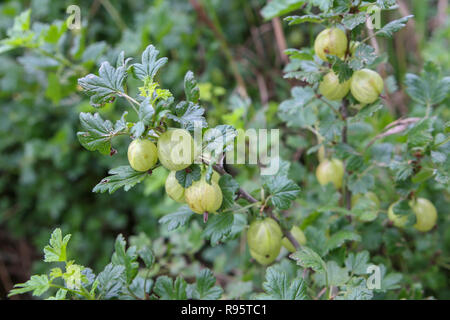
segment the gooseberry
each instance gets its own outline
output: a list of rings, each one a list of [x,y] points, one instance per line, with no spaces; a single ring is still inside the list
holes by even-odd
[[[281,248],[282,234],[281,228],[275,220],[271,218],[266,218],[262,220],[256,220],[251,223],[247,235],[247,240],[249,247],[251,256],[259,263],[263,265],[269,264],[275,260],[279,253]]]
[[[334,55],[342,59],[345,55],[347,49],[348,41],[346,35],[344,31],[338,28],[330,28],[326,29],[319,33],[315,40],[314,48],[317,55],[324,61],[328,61],[326,55]]]
[[[223,197],[221,189],[218,184],[214,178],[214,174],[210,185],[206,180],[203,174],[199,181],[194,181],[190,187],[185,190],[185,200],[189,206],[192,211],[199,214],[210,213],[214,213],[221,207],[222,203]]]
[[[148,170],[154,167],[158,160],[157,152],[157,148],[154,143],[149,140],[145,139],[135,139],[129,145],[127,154],[130,165],[134,170],[143,172]]]
[[[158,148],[157,146],[158,157],[162,165],[166,168],[172,171],[178,171],[187,168],[192,164],[195,157],[194,152],[194,140],[188,131],[184,129],[174,129],[172,128],[161,134],[158,140]]]
[[[319,86],[319,91],[326,99],[335,101],[336,100],[340,100],[345,97],[348,93],[350,89],[350,80],[345,81],[340,83],[337,75],[332,71],[325,75]]]
[[[319,165],[316,170],[316,176],[320,184],[324,186],[331,182],[338,190],[342,185],[344,173],[344,165],[342,161],[334,158],[330,160],[326,159],[322,161]]]
[[[378,73],[372,70],[368,69],[362,69],[354,73],[351,79],[350,89],[352,94],[356,100],[363,104],[369,104],[375,102],[383,91],[384,85],[383,79],[381,77]]]
[[[165,190],[169,197],[176,201],[180,203],[185,203],[185,189],[181,186],[176,177],[176,171],[171,171],[168,176],[165,183]]]

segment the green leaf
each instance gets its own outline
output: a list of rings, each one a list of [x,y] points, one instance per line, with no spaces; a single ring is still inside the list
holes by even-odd
[[[149,294],[153,285],[153,280],[139,276],[137,276],[128,287],[122,287],[120,299],[135,300],[138,298],[143,300],[147,298],[146,294]]]
[[[386,267],[383,265],[380,266],[381,270],[381,291],[394,290],[401,288],[401,287],[400,283],[403,278],[403,275],[399,273],[390,273],[386,275]]]
[[[234,219],[233,213],[227,212],[222,213],[210,215],[204,232],[204,236],[206,239],[210,239],[212,245],[214,246],[221,242],[225,241],[232,230]]]
[[[109,299],[118,297],[123,287],[123,283],[121,279],[125,271],[125,266],[121,265],[116,265],[109,263],[104,269],[103,271],[98,274],[97,278],[98,284],[97,288],[102,299]]]
[[[91,105],[95,107],[100,107],[107,103],[112,102],[116,96],[119,96],[124,93],[123,85],[127,77],[127,73],[124,66],[116,68],[112,67],[109,62],[106,61],[101,64],[99,71],[99,76],[92,74],[90,74],[85,77],[78,79],[78,83],[86,92],[91,97],[90,99]]]
[[[359,25],[365,23],[366,19],[366,13],[364,12],[359,12],[361,13],[353,14],[349,14],[345,15],[341,22],[347,29],[352,30]]]
[[[344,61],[339,58],[339,57],[331,55],[327,55],[328,59],[332,65],[332,69],[334,73],[338,75],[339,81],[341,83],[345,81],[350,79],[353,73],[353,71],[351,67]]]
[[[197,82],[194,77],[194,73],[192,71],[188,71],[185,76],[184,81],[184,88],[186,96],[186,100],[195,104],[197,104],[200,97],[200,93],[199,88],[197,84]]]
[[[289,281],[286,272],[280,271],[273,267],[267,268],[265,281],[263,284],[263,288],[267,294],[263,297],[267,299],[278,300],[303,300],[307,299],[307,288],[305,283],[303,279],[294,279],[293,281]]]
[[[355,174],[351,175],[348,182],[348,186],[349,190],[353,193],[365,193],[373,188],[375,181],[374,176],[371,174],[365,173],[367,174]]]
[[[48,275],[33,275],[28,281],[24,283],[16,284],[13,289],[9,292],[8,296],[11,297],[10,296],[24,293],[28,292],[33,291],[33,296],[39,296],[46,292],[50,287],[50,283],[51,283],[47,276]]]
[[[372,64],[376,59],[377,55],[374,48],[371,46],[367,45],[363,43],[359,43],[356,49],[354,54],[348,63],[349,67],[355,71],[362,69],[367,66]]]
[[[430,62],[429,62],[424,65],[424,70],[420,76],[410,73],[406,74],[404,83],[406,87],[407,94],[415,101],[425,106],[430,105],[430,106],[441,103],[448,95],[450,90],[450,77],[441,78],[437,66]]]
[[[293,98],[283,101],[279,106],[278,111],[278,115],[280,119],[286,122],[288,126],[293,127],[303,127],[307,126],[312,125],[318,120],[314,112],[314,107],[311,103],[312,100],[315,99],[315,94],[314,90],[310,87],[294,87],[291,92]]]
[[[188,206],[182,206],[176,212],[166,215],[161,218],[160,217],[159,223],[163,224],[167,224],[167,228],[169,232],[185,225],[189,222],[191,218],[194,214],[195,213],[191,211]]]
[[[195,125],[199,125],[201,127],[207,127],[207,123],[204,117],[204,109],[198,105],[191,102],[183,101],[172,107],[172,114],[167,114],[167,117],[177,122],[185,129],[193,131]]]
[[[356,122],[363,121],[368,118],[372,117],[373,115],[384,107],[384,105],[378,101],[368,105],[364,106],[361,110],[357,111],[359,112],[354,116],[349,119],[350,122]]]
[[[373,297],[373,291],[367,288],[367,286],[365,278],[360,277],[358,278],[351,279],[351,283],[340,288],[342,289],[339,293],[335,300],[371,300]]]
[[[414,17],[413,15],[409,15],[401,18],[397,20],[392,21],[386,25],[376,32],[376,35],[383,37],[391,38],[395,32],[396,32],[403,28],[406,24],[410,18]]]
[[[93,192],[99,193],[103,193],[107,191],[111,194],[123,186],[125,191],[129,190],[137,184],[141,182],[148,174],[147,172],[140,172],[136,171],[129,166],[121,166],[110,170],[109,171],[110,176],[103,179],[94,187]]]
[[[190,167],[177,171],[175,175],[177,180],[179,183],[183,188],[187,188],[191,186],[194,181],[199,181],[201,177],[201,171],[200,166],[196,164],[192,164]]]
[[[193,299],[202,300],[219,300],[223,292],[222,288],[218,286],[215,286],[216,280],[212,272],[208,269],[202,269],[196,278],[196,282],[191,286],[192,292],[191,294]]]
[[[320,125],[319,131],[321,135],[327,139],[332,141],[341,136],[343,127],[344,127],[344,121],[336,117],[335,114],[331,114],[327,117],[322,119]]]
[[[269,20],[274,18],[288,13],[298,9],[302,7],[305,2],[304,0],[273,0],[269,2],[262,8],[261,13],[265,20]]]
[[[314,53],[312,49],[303,49],[299,50],[297,49],[291,48],[285,50],[284,53],[289,56],[290,59],[307,60],[314,60]]]
[[[153,251],[147,246],[145,246],[139,250],[138,253],[139,257],[144,261],[145,265],[147,268],[151,268],[154,263],[155,259],[155,257]]]
[[[300,192],[300,187],[296,183],[289,179],[285,176],[281,175],[277,175],[273,176],[269,176],[264,178],[264,183],[268,190],[270,195],[270,200],[273,205],[278,209],[283,210],[287,209],[291,206],[291,202],[297,197]]]
[[[360,252],[356,253],[358,254],[350,253],[349,254],[345,261],[345,265],[348,270],[353,274],[358,275],[363,275],[367,274],[367,268],[369,265],[369,252],[367,251],[364,251]]]
[[[323,72],[320,67],[315,61],[309,60],[304,60],[292,59],[288,65],[284,69],[285,73],[284,78],[295,78],[299,80],[307,82],[312,85],[320,81],[323,76]],[[313,54],[313,52],[311,49],[310,53]]]
[[[68,291],[63,289],[59,289],[56,293],[55,296],[51,296],[45,299],[48,300],[65,300]]]
[[[49,243],[49,245],[45,246],[44,251],[44,262],[53,262],[66,261],[67,257],[66,250],[68,242],[71,238],[71,234],[67,234],[63,239],[61,229],[58,228],[53,231]]]
[[[422,168],[417,174],[413,176],[411,180],[413,183],[418,184],[422,183],[434,176],[435,172],[433,169],[429,168]],[[431,152],[433,158],[433,151],[432,153]]]
[[[342,268],[334,261],[328,261],[326,265],[327,266],[326,273],[326,279],[325,277],[325,273],[320,273],[315,275],[314,278],[316,283],[321,286],[326,286],[328,283],[328,286],[342,286],[346,284],[349,279],[348,271],[346,268]]]
[[[109,154],[111,150],[111,139],[118,135],[124,134],[126,131],[126,127],[125,116],[128,114],[125,112],[120,120],[114,125],[108,120],[103,120],[99,114],[84,113],[82,112],[79,117],[83,131],[76,133],[79,141],[83,147],[90,151],[98,151],[103,154]]]
[[[233,146],[234,141],[237,135],[237,131],[233,126],[229,125],[219,125],[206,131],[203,137],[203,146],[204,150],[210,152],[214,156],[220,155],[224,152],[230,150]]]
[[[9,37],[0,41],[0,53],[8,51],[21,46],[27,47],[31,47],[35,46],[33,39],[35,35],[34,32],[30,31],[30,18],[31,10],[29,9],[19,15],[14,18],[14,23],[12,27],[7,30],[7,36]]]
[[[284,20],[289,22],[289,25],[294,25],[301,24],[306,22],[317,23],[321,23],[326,19],[321,15],[304,15],[302,16],[290,16],[285,18]]]
[[[135,138],[140,138],[144,132],[145,130],[145,126],[151,125],[152,123],[153,116],[155,113],[155,111],[153,107],[150,102],[150,98],[148,96],[146,99],[141,102],[139,108],[138,113],[139,121],[133,125],[133,126],[130,131]]]
[[[340,247],[347,241],[361,241],[361,237],[357,234],[354,232],[346,230],[340,230],[332,235],[327,241],[326,248],[327,252]]]
[[[405,133],[406,137],[407,135],[408,147],[410,149],[420,147],[425,148],[433,142],[433,138],[432,134],[433,128],[433,124],[432,120],[428,118],[425,118],[420,120],[410,127]]]
[[[411,165],[407,162],[392,161],[389,165],[389,168],[394,171],[394,177],[396,181],[404,181],[410,177],[413,173],[413,169]]]
[[[354,206],[352,205],[351,213],[355,215],[359,220],[364,221],[372,221],[376,219],[377,217],[378,209],[378,205],[373,201],[367,197],[362,196],[361,198],[360,196]]]
[[[332,9],[333,4],[333,0],[309,0],[309,3],[313,5],[314,6],[319,7],[321,11],[326,12],[330,10],[331,7]]]
[[[137,260],[136,247],[132,246],[126,250],[126,242],[122,234],[119,234],[116,239],[115,244],[115,251],[113,254],[111,261],[113,265],[118,266],[123,266],[125,269],[125,275],[124,279],[127,284],[130,284],[137,274],[139,266],[139,263],[135,260]]]
[[[186,300],[187,296],[186,292],[187,284],[183,278],[179,277],[176,278],[175,282],[170,278],[166,276],[160,276],[156,281],[153,291],[158,295],[161,300]]]
[[[223,198],[222,205],[220,209],[220,211],[222,211],[233,206],[236,192],[239,190],[239,185],[236,181],[231,175],[227,174],[226,174],[222,176],[221,177],[219,181],[219,185],[222,191]]]
[[[306,246],[302,246],[298,251],[290,255],[289,257],[294,260],[303,268],[310,268],[317,272],[326,272],[326,264],[318,254],[313,250]]]
[[[162,67],[167,63],[168,59],[165,57],[157,59],[159,52],[153,45],[149,45],[142,54],[141,61],[143,63],[136,63],[132,65],[135,75],[141,80],[150,79],[148,80],[152,81],[154,77],[161,67]]]

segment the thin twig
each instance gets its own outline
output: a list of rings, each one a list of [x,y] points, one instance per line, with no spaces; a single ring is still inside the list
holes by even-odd
[[[347,134],[348,128],[347,122],[348,110],[348,101],[344,98],[341,109],[342,118],[344,121],[344,125],[342,131],[342,142],[345,144],[349,143],[348,142],[348,138]],[[348,187],[347,184],[344,184],[343,191],[345,197],[345,201],[347,210],[351,210],[351,192]],[[351,216],[347,216],[347,220],[351,221]],[[347,171],[347,168],[344,169]]]
[[[280,58],[283,63],[286,64],[289,62],[288,56],[284,53],[287,48],[286,40],[284,34],[281,23],[279,17],[276,17],[272,19],[272,24],[274,29],[275,37],[277,44],[278,49]]]
[[[300,245],[289,230],[282,227],[279,220],[274,216],[272,210],[274,210],[270,207],[265,207],[265,211],[268,215],[270,217],[275,220],[279,224],[285,237],[289,239],[296,249],[300,249]],[[259,201],[242,188],[239,188],[237,193],[238,197],[238,198],[242,198],[246,200],[251,203],[255,203]],[[222,175],[227,174],[226,170],[224,169],[223,165],[215,164],[213,167],[215,171]],[[202,160],[207,164],[209,164],[209,162],[205,160]]]

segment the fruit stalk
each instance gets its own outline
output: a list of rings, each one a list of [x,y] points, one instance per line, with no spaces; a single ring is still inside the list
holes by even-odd
[[[348,101],[344,98],[342,104],[341,108],[341,112],[342,118],[344,122],[344,125],[342,129],[342,142],[347,145],[348,139],[347,133],[348,129],[347,123],[348,109]],[[343,188],[343,193],[345,198],[345,202],[347,210],[351,210],[351,192],[348,188],[347,183],[344,183]],[[347,170],[346,166],[344,166],[346,173],[348,173]],[[351,216],[348,216],[347,219],[351,220]]]

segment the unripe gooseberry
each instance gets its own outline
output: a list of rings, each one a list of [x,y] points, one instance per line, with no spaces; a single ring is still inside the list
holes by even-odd
[[[187,168],[192,164],[195,157],[194,151],[194,141],[189,132],[184,129],[174,129],[172,128],[161,134],[158,140],[158,157],[162,165],[166,168],[172,171],[178,171]]]
[[[319,91],[326,99],[334,101],[340,100],[345,97],[348,93],[350,89],[350,80],[345,81],[340,83],[337,75],[332,71],[325,75],[319,86]]]
[[[417,198],[417,199],[409,201],[409,205],[416,217],[416,223],[412,226],[416,229],[422,232],[426,232],[430,230],[435,226],[437,219],[437,212],[435,207],[428,199],[422,198]],[[394,213],[393,208],[395,203],[389,207],[388,212],[388,217],[393,223],[397,227],[401,228],[405,226],[408,221],[408,215],[398,215]]]
[[[407,224],[408,220],[408,215],[403,215],[395,214],[393,208],[394,207],[396,203],[394,203],[390,205],[388,209],[388,218],[393,224],[395,226],[399,228],[402,228]]]
[[[290,231],[293,236],[297,241],[300,245],[305,245],[307,241],[305,235],[302,230],[298,227],[297,226],[293,226]],[[283,237],[282,241],[282,245],[289,251],[291,252],[295,252],[296,250],[294,246],[291,242],[287,237]]]
[[[168,176],[165,183],[165,190],[166,192],[169,196],[171,198],[177,202],[181,203],[185,203],[185,189],[181,186],[176,178],[176,171],[171,171]]]
[[[344,31],[338,28],[330,28],[326,29],[319,33],[315,40],[314,48],[317,55],[324,61],[328,61],[326,55],[334,55],[342,59],[345,55],[347,48],[348,41],[346,35]]]
[[[432,229],[436,225],[437,217],[437,211],[435,207],[428,199],[422,198],[418,198],[410,201],[409,204],[416,216],[416,223],[413,227],[422,232],[426,232]]]
[[[375,102],[383,91],[384,85],[383,79],[381,77],[378,73],[372,70],[368,69],[363,69],[355,72],[351,79],[350,89],[352,94],[356,100],[363,104],[369,104]]]
[[[266,218],[262,220],[256,220],[251,223],[247,235],[247,241],[250,251],[251,256],[259,263],[263,265],[267,265],[274,261],[280,252],[282,239],[282,232],[280,227],[274,219],[270,218]]]
[[[194,181],[190,187],[185,190],[185,200],[189,206],[192,211],[199,214],[210,213],[214,213],[221,207],[223,198],[222,192],[220,187],[214,178],[214,174],[211,180],[211,185],[206,180],[205,175],[201,175],[203,176],[198,181]]]
[[[344,166],[342,161],[334,158],[330,160],[326,159],[320,163],[316,170],[316,176],[319,182],[322,186],[326,185],[331,182],[338,190],[342,185],[344,173]]]
[[[154,167],[158,160],[157,152],[157,148],[154,143],[149,140],[145,139],[135,139],[129,145],[127,154],[130,165],[133,169],[137,171],[144,172]]]

